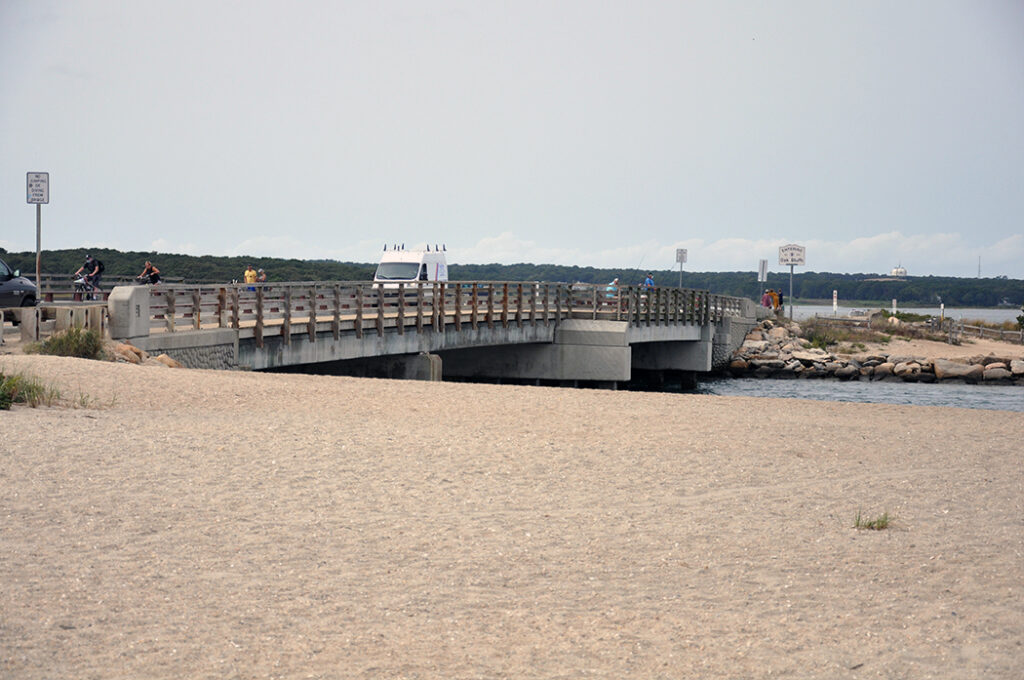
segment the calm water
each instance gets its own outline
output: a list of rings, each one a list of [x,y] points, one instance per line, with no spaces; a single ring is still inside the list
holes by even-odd
[[[717,395],[809,399],[827,401],[921,405],[1024,412],[1024,387],[1017,385],[1006,386],[929,383],[863,382],[858,381],[842,382],[833,380],[765,379],[726,379],[703,380],[695,391],[699,393]]]
[[[946,307],[945,312],[945,317],[957,320],[979,320],[991,323],[1000,323],[1006,321],[1016,321],[1016,317],[1021,313],[1020,308],[954,308]],[[831,305],[793,305],[793,312],[794,320],[800,320],[818,316],[833,316],[833,309]],[[930,307],[904,307],[897,305],[897,311],[933,316],[940,316],[940,310],[938,306]],[[836,314],[840,316],[848,316],[854,311],[874,311],[878,308],[852,307],[839,305]],[[888,306],[884,308],[888,311],[892,308]]]

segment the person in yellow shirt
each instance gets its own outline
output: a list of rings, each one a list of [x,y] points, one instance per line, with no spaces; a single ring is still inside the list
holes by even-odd
[[[247,284],[255,284],[257,279],[257,273],[250,263],[247,267],[244,273],[244,282]],[[248,290],[255,290],[255,286],[250,286]]]

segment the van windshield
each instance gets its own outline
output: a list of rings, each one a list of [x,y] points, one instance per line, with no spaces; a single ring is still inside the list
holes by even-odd
[[[415,280],[419,269],[419,263],[415,262],[398,263],[394,262],[382,262],[379,265],[375,275],[375,280]]]

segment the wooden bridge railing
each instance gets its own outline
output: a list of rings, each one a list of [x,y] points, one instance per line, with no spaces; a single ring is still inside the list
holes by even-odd
[[[727,315],[740,315],[742,299],[711,294],[707,291],[659,287],[649,291],[633,286],[611,287],[603,285],[525,282],[454,282],[405,285],[357,282],[299,282],[264,284],[161,285],[150,288],[150,313],[154,323],[153,330],[170,332],[216,328],[235,328],[261,345],[265,335],[281,336],[287,344],[299,325],[312,341],[318,331],[331,330],[336,338],[343,332],[353,332],[358,338],[368,333],[382,335],[386,328],[394,328],[397,333],[430,331],[441,332],[450,324],[456,329],[550,324],[566,317],[623,321],[635,326],[716,323]]]

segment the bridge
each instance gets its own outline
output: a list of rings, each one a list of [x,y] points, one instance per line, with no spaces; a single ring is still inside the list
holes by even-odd
[[[658,381],[671,376],[692,376],[722,366],[756,320],[757,308],[753,301],[691,289],[620,287],[587,284],[461,281],[440,283],[390,284],[355,282],[301,282],[265,284],[118,286],[107,300],[109,334],[153,353],[166,353],[189,367],[289,370],[363,376],[430,379],[457,378],[559,384],[612,386],[644,376]]]

